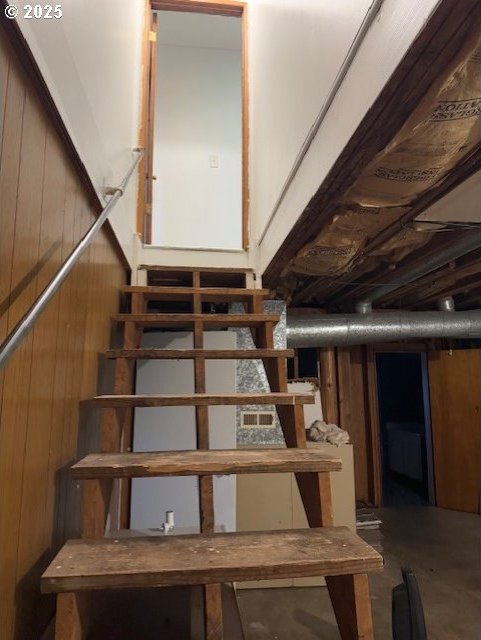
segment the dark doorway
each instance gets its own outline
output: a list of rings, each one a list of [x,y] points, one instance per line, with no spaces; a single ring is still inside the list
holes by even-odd
[[[432,469],[432,453],[429,410],[429,395],[427,383],[427,370],[425,353],[376,353],[381,456],[383,506],[391,506],[426,505],[434,503]]]

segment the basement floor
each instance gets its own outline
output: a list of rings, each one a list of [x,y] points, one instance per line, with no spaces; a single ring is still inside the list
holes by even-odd
[[[391,592],[393,587],[401,582],[400,566],[409,566],[416,572],[423,600],[429,640],[478,640],[481,636],[481,567],[480,516],[429,507],[384,508],[377,511],[381,518],[385,564],[384,572],[370,576],[374,626],[376,640],[391,640]],[[246,640],[340,640],[326,588],[298,588],[293,589],[266,589],[238,591],[238,600]]]
[[[400,566],[410,566],[416,571],[423,600],[429,640],[479,640],[481,636],[481,516],[428,507],[405,507],[376,510],[381,518],[385,564],[384,571],[370,576],[375,640],[391,640],[391,590],[401,581]],[[88,640],[155,640],[159,638],[178,640],[190,637],[190,619],[194,627],[193,640],[201,640],[201,600],[191,597],[188,587],[162,590],[124,590],[114,593],[96,592],[99,620],[93,620],[95,632],[88,635]],[[340,640],[326,588],[241,590],[237,591],[237,601],[246,640]],[[226,587],[223,594],[227,640],[240,640],[237,607],[232,603],[233,593]],[[50,640],[54,634],[45,636]]]

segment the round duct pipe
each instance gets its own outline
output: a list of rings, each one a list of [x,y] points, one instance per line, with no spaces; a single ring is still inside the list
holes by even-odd
[[[481,310],[469,311],[430,311],[424,312],[396,311],[356,314],[337,314],[313,316],[287,317],[287,345],[291,348],[334,346],[344,346],[412,339],[445,338],[481,338]]]

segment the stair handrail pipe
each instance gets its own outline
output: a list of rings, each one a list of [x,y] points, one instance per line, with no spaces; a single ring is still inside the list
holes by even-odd
[[[144,153],[143,149],[134,147],[133,151],[136,155],[129,169],[120,184],[116,187],[111,187],[105,190],[106,195],[111,197],[96,220],[68,256],[49,283],[0,346],[0,370],[4,367],[7,361],[31,329],[42,312],[102,227],[117,202],[123,195],[130,179]]]

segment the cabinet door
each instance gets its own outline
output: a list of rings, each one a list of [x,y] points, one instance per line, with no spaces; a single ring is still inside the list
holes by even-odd
[[[434,351],[429,358],[429,377],[436,497],[436,506],[450,509],[474,513],[480,512],[481,457],[480,416],[481,376],[481,350],[473,350]]]

